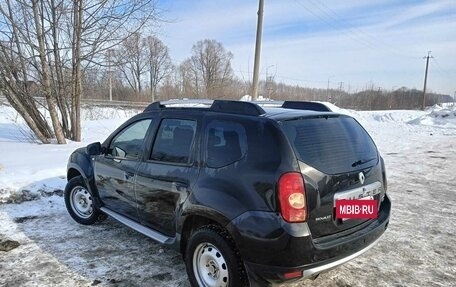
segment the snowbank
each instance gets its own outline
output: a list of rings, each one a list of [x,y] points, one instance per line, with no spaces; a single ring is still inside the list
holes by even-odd
[[[429,126],[442,127],[449,129],[456,129],[456,105],[435,105],[430,109],[425,112],[428,112],[424,115],[415,119],[408,121],[408,124]]]

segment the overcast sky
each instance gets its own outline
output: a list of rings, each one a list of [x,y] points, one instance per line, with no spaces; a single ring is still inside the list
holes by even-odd
[[[349,1],[331,0],[265,0],[263,38],[261,57],[260,75],[263,80],[267,75],[274,75],[277,81],[309,87],[326,88],[328,80],[331,88],[339,88],[341,81],[344,91],[353,92],[371,86],[393,89],[403,86],[419,89],[423,88],[425,61],[424,57],[430,49],[434,58],[430,60],[428,82],[428,90],[453,95],[456,91],[456,0],[445,1],[441,0],[421,1],[379,0],[374,1],[358,0]],[[241,78],[248,80],[252,78],[258,4],[258,0],[205,0],[199,1],[177,0],[159,0],[160,8],[165,10],[163,16],[171,22],[162,25],[158,36],[169,46],[173,60],[178,63],[190,56],[192,45],[200,39],[214,39],[222,43],[226,49],[234,54],[232,65],[235,74]]]

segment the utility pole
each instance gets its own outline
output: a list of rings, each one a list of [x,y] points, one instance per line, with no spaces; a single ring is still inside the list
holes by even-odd
[[[263,15],[264,0],[259,0],[258,18],[257,27],[256,37],[255,54],[254,65],[252,89],[252,100],[257,100],[258,94],[259,71],[260,60],[261,44],[262,31]]]
[[[337,105],[341,106],[340,105],[341,103],[342,91],[344,82],[339,82],[339,95]]]
[[[328,76],[327,85],[327,101],[330,102],[331,102],[331,97],[329,92],[330,80],[332,77],[334,77],[334,76],[330,76],[329,78]]]
[[[327,86],[327,98],[328,102],[330,102],[329,89],[329,84],[330,80],[328,77]]]
[[[428,71],[429,59],[434,57],[430,56],[431,51],[428,51],[428,55],[424,57],[426,60],[425,76],[424,81],[423,95],[422,110],[426,109],[425,108],[426,92],[427,81]]]
[[[108,67],[109,83],[109,100],[111,103],[112,99],[112,81],[111,64],[111,55],[112,51],[110,48],[108,51]]]
[[[276,65],[270,65],[266,67],[266,83],[265,81],[266,87],[266,96],[267,100],[269,100],[271,96],[271,92],[272,88],[271,85],[273,84],[275,73],[274,76],[269,76],[269,72],[268,72],[270,67],[274,67]]]

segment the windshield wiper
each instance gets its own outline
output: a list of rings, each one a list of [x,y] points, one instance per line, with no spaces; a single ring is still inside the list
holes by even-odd
[[[355,167],[359,165],[364,164],[366,163],[377,159],[377,157],[374,158],[364,159],[356,161],[353,164],[352,162],[352,167]]]

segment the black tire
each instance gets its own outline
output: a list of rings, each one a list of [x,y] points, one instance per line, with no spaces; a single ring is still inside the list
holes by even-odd
[[[192,233],[185,250],[185,262],[188,275],[190,282],[193,287],[210,287],[214,286],[221,287],[238,287],[249,286],[247,277],[242,260],[233,240],[230,236],[227,231],[217,226],[210,225],[201,228]]]
[[[95,203],[94,197],[90,190],[86,186],[86,185],[82,176],[77,176],[70,179],[66,185],[64,194],[65,204],[68,212],[73,219],[77,222],[84,225],[91,225],[102,220],[108,217],[98,209]]]

